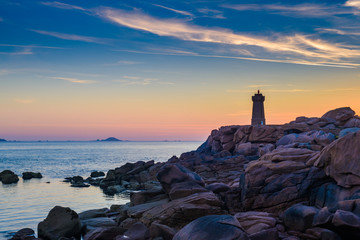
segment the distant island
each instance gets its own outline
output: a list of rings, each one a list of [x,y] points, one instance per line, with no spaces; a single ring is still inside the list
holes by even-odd
[[[99,139],[96,141],[123,141],[114,137],[110,137],[105,139],[99,140]]]
[[[0,142],[7,142],[7,140],[3,139],[0,138]]]

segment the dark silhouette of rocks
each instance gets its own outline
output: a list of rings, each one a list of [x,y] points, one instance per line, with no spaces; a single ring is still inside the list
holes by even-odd
[[[18,176],[13,172],[10,170],[5,170],[1,172],[0,173],[0,181],[4,184],[8,184],[17,183],[19,180]]]
[[[0,138],[0,142],[7,142],[7,140],[3,139]]]
[[[38,172],[37,173],[33,172],[24,172],[22,173],[22,177],[24,180],[28,180],[34,178],[42,178],[42,174]]]
[[[112,206],[108,209],[96,209],[80,213],[84,239],[130,239],[174,239],[178,240],[199,239],[265,239],[270,240],[289,239],[360,239],[360,118],[349,108],[340,108],[328,112],[320,118],[297,117],[295,121],[282,125],[226,126],[212,131],[209,137],[197,150],[185,153],[178,157],[174,156],[165,163],[145,162],[127,163],[120,167],[109,170],[104,178],[89,178],[85,180],[80,177],[68,178],[69,182],[92,183],[100,186],[106,194],[130,193],[130,203]]]

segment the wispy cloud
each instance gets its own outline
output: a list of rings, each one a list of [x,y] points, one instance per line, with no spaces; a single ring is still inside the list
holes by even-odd
[[[199,11],[197,12],[204,14],[200,17],[205,17],[219,19],[225,19],[224,15],[223,17],[223,12],[218,10],[206,8],[201,8],[196,10]]]
[[[270,38],[234,33],[225,29],[213,29],[189,24],[183,21],[174,19],[160,19],[145,14],[138,11],[130,12],[108,8],[97,9],[97,14],[102,17],[120,25],[152,33],[161,36],[172,37],[187,41],[214,43],[242,46],[253,46],[261,48],[271,53],[293,54],[293,59],[286,62],[293,63],[316,65],[325,65],[352,66],[352,62],[340,61],[342,59],[360,57],[360,50],[351,48],[340,44],[332,44],[322,40],[310,38],[304,35],[298,34],[290,36],[279,36],[276,38]],[[282,60],[278,62],[283,62],[286,60]]]
[[[23,104],[30,104],[34,102],[36,100],[30,99],[15,99],[15,102]]]
[[[0,46],[9,47],[15,47],[30,48],[39,48],[54,49],[64,49],[66,48],[58,47],[49,46],[33,45],[26,45],[10,44],[0,44]]]
[[[97,82],[94,80],[87,80],[74,78],[58,77],[49,77],[53,79],[54,79],[67,81],[72,83],[85,84],[89,84]]]
[[[167,7],[162,5],[157,4],[153,4],[151,5],[159,7],[165,9],[166,9],[173,12],[183,15],[193,17],[195,16],[191,13],[186,11],[184,11],[175,9]]]
[[[87,10],[81,7],[73,5],[68,4],[55,1],[53,2],[41,2],[39,3],[44,5],[53,7],[63,9],[78,10],[87,11]]]
[[[321,89],[321,91],[326,92],[332,92],[347,91],[359,91],[360,89],[358,88],[334,88],[332,89]]]
[[[272,85],[262,84],[258,84],[256,85],[249,85],[246,87],[251,88],[255,88],[268,87]]]
[[[134,76],[124,76],[120,79],[114,80],[112,81],[115,82],[121,83],[125,85],[150,85],[155,84],[168,85],[172,85],[176,84],[172,82],[161,81],[160,79],[154,78],[145,78]]]
[[[360,31],[354,32],[355,31],[350,31],[338,29],[328,28],[317,28],[318,29],[315,29],[321,33],[329,33],[341,35],[354,36],[360,36]]]
[[[265,92],[272,93],[300,93],[311,92],[314,90],[306,89],[267,89],[263,91]],[[255,91],[251,90],[240,90],[230,89],[226,91],[230,93],[251,93]]]
[[[32,29],[31,31],[33,31],[37,33],[54,37],[66,40],[69,40],[87,42],[101,44],[107,44],[109,43],[109,39],[99,38],[95,37],[85,36],[80,35],[63,33],[46,31],[40,30],[36,30]]]
[[[240,11],[266,11],[269,13],[285,15],[295,17],[299,16],[306,17],[321,17],[338,15],[345,14],[351,14],[354,12],[350,9],[344,8],[343,6],[339,5],[312,4],[283,5],[279,4],[223,4],[222,7]]]

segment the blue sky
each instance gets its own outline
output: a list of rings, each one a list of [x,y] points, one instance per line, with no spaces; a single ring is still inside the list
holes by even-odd
[[[170,138],[179,139],[201,139],[220,124],[247,124],[251,103],[247,100],[258,87],[272,99],[267,108],[273,112],[268,122],[284,122],[299,114],[311,114],[333,107],[351,104],[359,89],[360,67],[360,0],[332,1],[145,1],[128,0],[122,1],[96,1],[90,0],[68,1],[16,1],[0,0],[0,81],[2,109],[7,116],[2,122],[4,137],[31,139],[40,126],[51,126],[57,128],[56,119],[60,119],[75,128],[81,124],[90,126],[72,137],[82,139],[95,136],[104,130],[103,125],[113,126],[120,136],[125,130],[115,124],[115,120],[120,124],[136,129],[140,125],[146,139]],[[56,132],[36,136],[36,138],[46,138],[63,139],[74,131],[63,126],[64,136]],[[191,137],[175,130],[180,126],[194,126],[185,131],[189,132],[199,125],[204,129]],[[170,123],[167,132],[157,136],[152,130]],[[284,110],[284,98],[291,105],[299,105],[296,109]],[[323,91],[324,100],[318,101],[318,91]],[[26,133],[11,134],[21,127]],[[317,103],[309,109],[310,98]],[[90,128],[99,129],[92,134],[88,134]],[[118,114],[111,113],[111,108],[120,110]],[[47,104],[55,107],[57,111],[50,110]],[[203,115],[210,121],[203,124]],[[113,118],[114,122],[108,123],[108,118]],[[31,123],[23,121],[29,117]],[[131,138],[130,131],[125,137]],[[177,115],[185,115],[179,120]],[[300,99],[308,99],[301,103]],[[104,117],[98,118],[96,113]],[[136,139],[142,138],[141,133]]]

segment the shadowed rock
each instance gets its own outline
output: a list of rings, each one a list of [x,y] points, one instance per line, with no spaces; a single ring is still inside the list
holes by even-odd
[[[173,240],[196,240],[200,239],[213,240],[220,240],[218,239],[227,240],[246,240],[248,239],[247,235],[235,217],[228,215],[212,215],[208,216],[205,216],[197,219],[187,225],[178,232],[174,236]]]
[[[68,238],[75,237],[76,239],[80,239],[81,231],[81,226],[79,217],[77,213],[69,208],[65,208],[60,206],[55,206],[49,213],[45,220],[44,220],[38,224],[38,234],[39,238],[50,240],[57,240],[62,237],[66,237]]]

